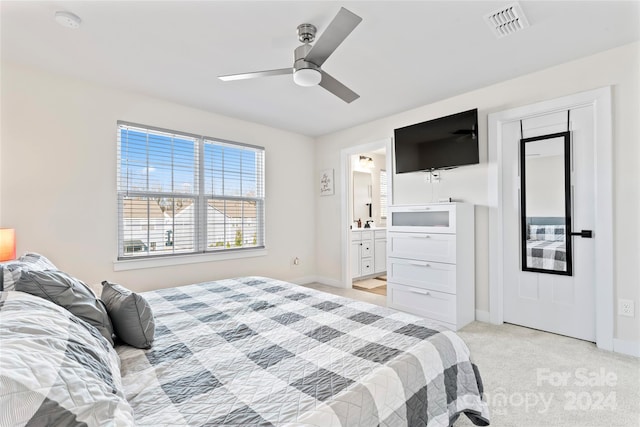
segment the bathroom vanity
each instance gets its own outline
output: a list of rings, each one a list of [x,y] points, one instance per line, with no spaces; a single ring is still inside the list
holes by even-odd
[[[351,270],[352,278],[355,279],[371,276],[379,275],[386,272],[386,228],[360,228],[351,230]]]

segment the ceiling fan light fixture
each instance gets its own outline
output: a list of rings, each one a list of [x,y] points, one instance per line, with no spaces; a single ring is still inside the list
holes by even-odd
[[[295,83],[300,86],[307,87],[318,85],[321,81],[322,77],[321,74],[318,70],[311,68],[302,68],[304,69],[299,69],[294,72],[293,77]]]

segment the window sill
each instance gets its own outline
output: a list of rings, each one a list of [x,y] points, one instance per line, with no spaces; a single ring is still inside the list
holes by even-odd
[[[147,258],[126,260],[117,260],[113,262],[113,267],[114,271],[121,271],[150,268],[162,267],[189,264],[218,261],[236,259],[266,256],[268,252],[265,247],[260,249],[251,249],[229,252],[199,254],[181,255],[166,257]]]

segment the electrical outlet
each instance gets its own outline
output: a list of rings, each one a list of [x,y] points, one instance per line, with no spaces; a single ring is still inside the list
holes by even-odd
[[[622,316],[634,317],[634,302],[633,300],[623,299],[619,299],[618,309],[618,313],[621,317]]]

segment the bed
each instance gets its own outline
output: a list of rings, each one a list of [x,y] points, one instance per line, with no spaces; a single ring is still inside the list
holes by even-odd
[[[0,322],[3,350],[0,355],[2,383],[1,403],[3,408],[17,408],[2,415],[9,425],[122,425],[163,426],[450,426],[464,413],[477,425],[489,425],[489,416],[478,369],[470,360],[468,348],[458,335],[412,315],[332,295],[273,279],[258,277],[244,277],[141,293],[153,310],[156,336],[150,349],[139,349],[125,345],[110,346],[95,328],[51,302],[19,291],[0,292]]]
[[[527,267],[539,269],[559,271],[566,271],[566,246],[564,218],[548,217],[527,217],[527,236],[526,247]]]

